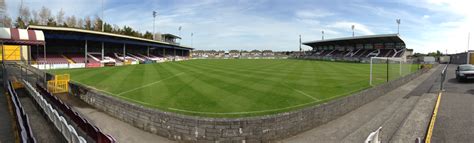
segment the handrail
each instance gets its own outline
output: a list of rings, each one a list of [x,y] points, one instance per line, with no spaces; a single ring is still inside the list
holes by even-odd
[[[78,135],[75,128],[69,123],[65,119],[62,115],[58,114],[57,110],[52,108],[51,104],[46,101],[27,81],[23,80],[23,84],[24,83],[27,90],[34,99],[35,102],[36,100],[36,104],[41,108],[43,112],[48,118],[62,134],[64,137],[68,142],[77,143],[85,143],[87,142],[82,136]]]
[[[53,105],[57,107],[57,109],[61,111],[83,130],[90,137],[98,143],[114,143],[117,141],[113,137],[109,135],[102,132],[101,130],[84,118],[70,107],[69,106],[65,104],[55,96],[54,96],[42,87],[38,85],[37,84],[39,94],[44,97],[49,99]]]
[[[446,78],[447,73],[447,69],[449,65],[449,63],[447,64],[446,65],[443,69],[441,73],[441,80],[440,87],[440,91],[444,91],[444,82]]]
[[[13,86],[9,80],[7,83],[8,92],[10,96],[11,94],[11,103],[12,101],[14,107],[13,111],[17,121],[16,122],[17,125],[19,130],[18,130],[20,138],[20,142],[25,143],[34,143],[36,142],[35,138],[31,129],[30,123],[28,117],[28,116],[25,112],[18,98],[18,96],[14,89],[13,90]]]

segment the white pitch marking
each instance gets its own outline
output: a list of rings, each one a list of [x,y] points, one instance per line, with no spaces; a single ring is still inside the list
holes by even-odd
[[[286,86],[286,87],[291,89],[297,92],[310,98],[314,100],[314,101],[318,101],[320,100],[304,92],[297,89],[291,87],[285,83],[283,82],[280,83],[285,86]]]
[[[166,109],[170,110],[179,111],[181,112],[192,113],[202,114],[213,115],[226,115],[245,114],[263,113],[266,112],[279,111],[287,109],[289,109],[304,106],[315,103],[322,100],[315,100],[315,101],[310,102],[281,108],[271,109],[255,111],[239,112],[204,112],[187,110],[174,108],[170,107]],[[139,103],[160,109],[162,107],[140,101],[122,96],[115,96],[117,97],[130,100],[131,101]],[[341,94],[327,98],[323,99],[323,100],[327,100],[339,97],[351,93],[365,89],[366,88],[363,88],[359,89],[351,91]],[[96,90],[99,91],[113,95],[117,95],[103,90],[101,90],[96,88],[76,81],[78,83],[82,85]]]
[[[143,88],[150,86],[154,84],[162,82],[162,81],[170,79],[181,75],[185,73],[183,72],[179,73],[174,75],[161,80],[150,83],[136,88],[134,88],[130,90],[125,91],[117,94],[115,95],[121,95],[127,93]]]

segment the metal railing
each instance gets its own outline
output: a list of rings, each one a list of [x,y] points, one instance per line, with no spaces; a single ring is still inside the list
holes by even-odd
[[[29,120],[28,116],[24,110],[24,109],[14,88],[11,82],[7,82],[7,87],[8,93],[10,96],[11,101],[13,108],[13,112],[16,122],[16,126],[18,131],[19,137],[19,142],[24,143],[36,143],[36,140],[32,131]]]
[[[444,91],[444,84],[446,77],[447,73],[447,69],[449,65],[449,63],[447,64],[446,65],[442,71],[441,74],[440,90],[440,91]]]
[[[25,83],[31,84],[29,92],[33,93],[39,97],[49,101],[48,104],[51,108],[55,108],[56,112],[64,118],[64,122],[66,118],[71,119],[70,122],[78,126],[73,132],[71,127],[66,124],[56,124],[55,121],[59,121],[60,116],[56,117],[54,114],[54,119],[53,124],[57,127],[60,125],[61,129],[60,132],[68,136],[65,138],[72,142],[82,142],[82,139],[76,138],[72,138],[71,134],[74,134],[74,131],[79,130],[84,131],[90,138],[99,143],[114,143],[117,141],[113,137],[103,132],[94,125],[84,118],[79,114],[73,110],[56,97],[46,90],[47,87],[46,84],[48,80],[54,79],[54,76],[44,71],[38,69],[32,66],[26,64],[12,63],[3,64],[3,80],[14,80],[23,81],[24,85]],[[37,90],[34,93],[31,89]],[[53,118],[53,116],[48,116],[49,118]],[[32,85],[36,85],[36,89],[35,86]],[[60,112],[63,114],[59,114]]]

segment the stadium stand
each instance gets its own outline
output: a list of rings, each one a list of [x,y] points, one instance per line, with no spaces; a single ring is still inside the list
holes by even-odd
[[[69,61],[61,55],[57,54],[47,54],[46,57],[46,59],[42,56],[37,57],[36,61],[39,63],[56,64],[65,64],[69,63]]]
[[[154,63],[159,62],[188,60],[193,48],[183,46],[176,42],[179,37],[169,34],[165,41],[153,40],[111,33],[63,27],[40,26],[34,25],[29,25],[28,29],[34,30],[36,32],[42,34],[41,37],[45,37],[44,41],[37,42],[31,41],[32,46],[27,47],[29,50],[21,50],[29,53],[22,53],[17,55],[25,55],[21,60],[27,61],[33,66],[42,69],[77,68],[91,67],[114,66],[133,64]],[[47,41],[48,45],[41,45]]]
[[[224,51],[206,50],[197,50],[192,52],[192,58],[199,59],[209,59],[207,58],[214,59],[253,59],[264,58],[268,59],[275,58],[286,58],[291,54],[294,52],[284,51],[280,51],[276,52],[271,50],[265,50],[261,51],[257,50],[248,51],[242,50],[229,50],[228,52]],[[188,57],[183,57],[186,58]]]
[[[312,59],[331,60],[354,61],[363,62],[368,62],[371,57],[400,57],[405,58],[411,53],[407,53],[404,51],[412,49],[406,49],[404,41],[400,38],[398,34],[385,34],[381,35],[375,35],[361,36],[330,39],[305,42],[303,44],[311,47],[313,49],[310,51],[306,51],[297,55],[297,58]]]
[[[85,63],[85,59],[84,55],[76,54],[69,54],[65,56],[67,57],[73,61],[75,63]]]

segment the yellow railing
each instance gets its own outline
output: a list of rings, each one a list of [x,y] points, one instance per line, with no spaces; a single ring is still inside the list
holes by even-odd
[[[49,92],[54,93],[64,93],[69,91],[69,85],[68,85],[70,78],[69,74],[64,74],[62,75],[55,75],[54,79],[47,82],[47,88]]]

